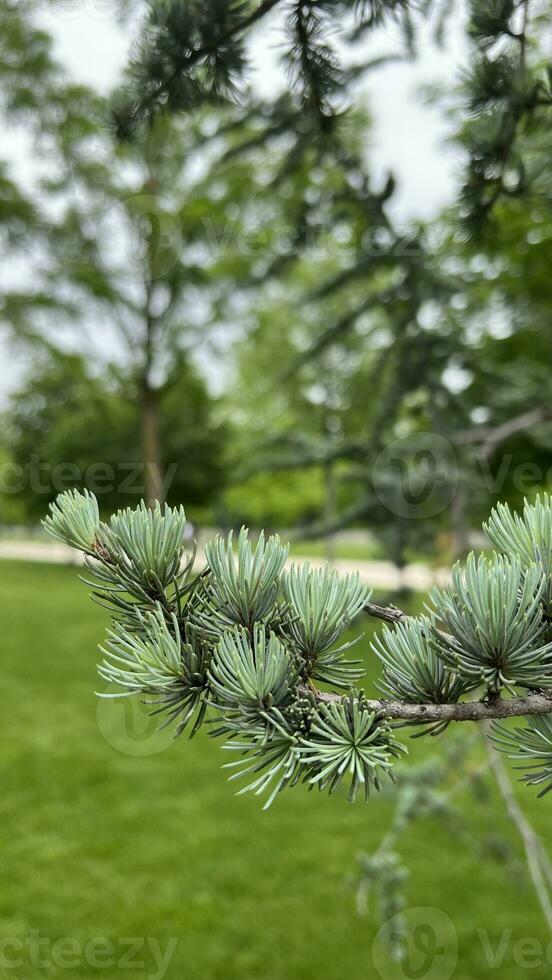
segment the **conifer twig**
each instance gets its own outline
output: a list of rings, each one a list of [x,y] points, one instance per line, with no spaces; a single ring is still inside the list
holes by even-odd
[[[543,864],[548,865],[549,859],[540,840],[518,802],[506,768],[501,756],[493,747],[488,736],[488,726],[482,725],[481,730],[488,757],[490,767],[495,777],[499,791],[505,804],[509,816],[521,836],[525,852],[527,865],[533,886],[549,931],[552,933],[552,901],[549,884],[546,880],[543,870]]]
[[[547,693],[530,694],[526,697],[502,698],[444,704],[421,704],[381,699],[367,699],[363,702],[367,710],[375,711],[383,717],[423,724],[444,721],[466,721],[473,722],[533,715],[552,714],[552,696]],[[317,697],[320,702],[326,704],[339,703],[343,696],[330,692],[317,691]]]

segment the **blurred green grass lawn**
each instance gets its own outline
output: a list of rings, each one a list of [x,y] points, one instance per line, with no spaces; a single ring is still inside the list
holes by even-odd
[[[0,895],[1,936],[25,940],[34,931],[52,943],[60,937],[74,937],[83,948],[94,937],[110,937],[120,958],[120,938],[155,937],[163,950],[171,936],[179,939],[166,976],[183,980],[363,980],[377,976],[372,958],[376,919],[358,917],[344,877],[354,869],[357,851],[377,847],[391,812],[389,800],[349,806],[341,795],[330,798],[298,789],[283,795],[267,813],[255,796],[236,798],[219,767],[227,756],[206,736],[171,743],[135,741],[136,756],[117,749],[121,702],[96,701],[95,649],[107,617],[89,600],[73,569],[35,564],[1,562],[0,587],[3,704],[1,750],[2,889]],[[412,870],[409,904],[441,908],[454,920],[460,950],[455,980],[479,980],[483,977],[518,980],[514,943],[529,936],[546,946],[548,937],[531,889],[508,882],[504,870],[456,842],[439,822],[423,821],[409,829],[401,850]],[[80,962],[75,968],[33,966],[24,952],[25,966],[18,970],[4,967],[1,976],[24,978],[68,976],[103,978],[121,977],[122,965],[99,967]],[[469,798],[473,821],[481,835],[502,832],[517,845],[516,837],[496,800],[489,809]],[[505,930],[512,930],[502,962],[493,968],[486,961],[477,930],[488,929],[490,946],[497,948]],[[544,836],[550,823],[549,806],[525,790],[522,800]],[[125,968],[122,975],[129,978],[159,975],[148,946],[134,957],[144,965]],[[529,974],[536,980],[551,976],[546,956]],[[412,758],[419,760],[428,750],[419,740],[410,744]],[[390,968],[383,979],[415,975]]]
[[[376,541],[347,541],[337,540],[333,546],[333,551],[337,559],[363,561],[380,560],[385,557],[383,549]],[[326,559],[328,554],[328,544],[325,540],[310,539],[303,541],[293,541],[291,552],[294,557],[300,557]]]

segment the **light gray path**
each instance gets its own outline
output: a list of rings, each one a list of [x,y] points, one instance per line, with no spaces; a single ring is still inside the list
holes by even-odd
[[[390,561],[358,561],[338,559],[335,563],[336,570],[346,573],[358,571],[362,580],[375,588],[395,590],[402,587],[406,587],[421,591],[425,591],[435,584],[444,585],[449,581],[449,573],[447,569],[435,569],[423,564],[411,564],[400,572]],[[0,558],[62,564],[79,565],[83,556],[60,543],[0,541]],[[321,559],[293,558],[289,560],[300,563],[308,560],[314,567],[322,567],[325,563]],[[201,563],[202,555],[198,554],[198,563]]]

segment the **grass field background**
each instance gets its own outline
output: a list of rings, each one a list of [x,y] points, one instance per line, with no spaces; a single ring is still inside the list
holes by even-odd
[[[96,648],[107,618],[89,599],[73,568],[1,562],[0,589],[3,706],[0,747],[2,870],[0,905],[3,977],[142,978],[160,976],[149,942],[122,963],[130,938],[154,938],[163,951],[173,936],[175,949],[165,976],[179,980],[370,980],[421,976],[405,967],[373,966],[376,917],[359,918],[345,881],[359,850],[374,850],[385,831],[392,808],[389,799],[348,805],[342,795],[330,798],[298,789],[283,795],[266,814],[255,797],[236,798],[219,765],[227,760],[217,743],[202,735],[192,742],[146,737],[144,716],[129,717],[120,703],[97,701]],[[428,972],[429,980],[517,979],[526,971],[536,980],[550,978],[552,954],[547,955],[548,935],[530,887],[455,838],[435,819],[412,826],[402,842],[402,853],[412,870],[408,899],[413,907],[434,907],[451,917],[458,940],[458,961],[454,972]],[[51,945],[65,936],[82,947],[98,936],[113,942],[112,965],[92,965],[76,952],[72,968],[51,961]],[[518,848],[517,838],[494,795],[486,806],[470,795],[464,802],[477,836],[502,833]],[[521,789],[524,804],[544,838],[549,837],[550,804]],[[410,741],[411,757],[419,761],[430,748]],[[44,938],[39,966],[31,936]],[[498,953],[494,966],[485,955],[486,944]],[[25,960],[21,967],[7,965],[17,955]],[[534,940],[532,956],[524,940]]]

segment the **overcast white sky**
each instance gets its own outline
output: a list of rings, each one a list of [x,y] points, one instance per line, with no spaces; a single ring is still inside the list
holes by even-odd
[[[368,75],[358,96],[366,99],[373,113],[375,126],[370,140],[371,167],[376,179],[392,169],[398,180],[398,189],[392,205],[396,220],[406,222],[413,218],[428,219],[452,200],[459,161],[454,150],[444,145],[448,126],[438,112],[424,105],[418,94],[422,85],[438,83],[448,85],[453,82],[466,55],[460,5],[450,17],[442,51],[431,42],[429,29],[423,32],[417,62],[403,64],[393,63]],[[111,89],[120,77],[134,32],[129,26],[117,24],[112,14],[112,0],[62,0],[55,16],[44,14],[43,21],[54,37],[56,54],[75,78],[104,91]],[[284,77],[279,62],[277,19],[256,34],[254,49],[254,85],[258,92],[271,96],[283,83]],[[20,377],[24,359],[0,335],[0,406]],[[18,135],[4,132],[0,153],[12,162],[20,175],[32,171],[32,161],[26,142]],[[396,28],[390,26],[369,41],[369,57],[398,50],[400,42]]]

